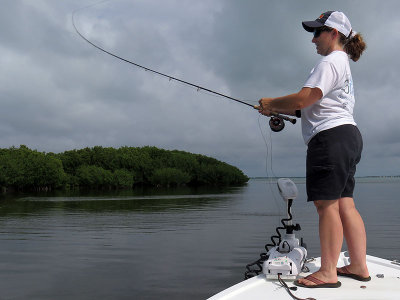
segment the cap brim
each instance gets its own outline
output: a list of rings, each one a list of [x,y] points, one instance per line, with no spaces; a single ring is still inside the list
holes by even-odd
[[[302,25],[305,30],[309,32],[313,32],[316,28],[319,28],[325,25],[320,22],[316,21],[305,21],[301,23],[303,24]]]

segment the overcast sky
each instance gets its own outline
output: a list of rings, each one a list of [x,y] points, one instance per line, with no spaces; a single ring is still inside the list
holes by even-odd
[[[98,145],[106,147],[132,146],[137,147],[149,145],[167,149],[177,149],[211,156],[239,167],[249,176],[265,176],[273,173],[277,176],[304,176],[306,148],[302,139],[300,122],[295,125],[288,123],[283,131],[271,134],[267,124],[269,119],[261,116],[250,107],[222,98],[213,96],[134,67],[99,51],[81,39],[72,26],[71,17],[73,11],[97,2],[82,0],[1,0],[0,16],[0,148],[23,145],[40,151],[56,152]],[[351,64],[356,96],[355,118],[364,138],[363,158],[358,169],[358,176],[400,174],[400,138],[398,89],[400,85],[400,34],[399,1],[360,1],[236,0],[111,0],[76,12],[75,24],[88,39],[114,53],[142,65],[255,104],[259,98],[280,96],[299,91],[319,57],[311,40],[313,36],[302,29],[301,21],[315,19],[326,10],[342,10],[348,16],[354,29],[362,33],[368,47],[359,61]],[[272,158],[268,158],[267,151],[272,144]]]

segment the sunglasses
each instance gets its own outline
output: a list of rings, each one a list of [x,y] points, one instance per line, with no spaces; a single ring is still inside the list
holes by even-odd
[[[327,27],[321,27],[316,29],[315,29],[313,33],[314,34],[314,38],[318,38],[321,34],[321,33],[325,31],[328,32],[332,31],[334,29]]]

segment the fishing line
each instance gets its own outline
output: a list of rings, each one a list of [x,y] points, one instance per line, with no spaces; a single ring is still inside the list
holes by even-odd
[[[263,132],[260,120],[261,116],[258,119],[258,121],[259,129],[266,147],[265,165],[265,170],[267,178],[267,183],[270,191],[269,193],[273,198],[276,206],[278,210],[278,217],[284,214],[283,213],[282,208],[276,196],[275,189],[273,189],[277,186],[275,181],[277,177],[273,169],[273,163],[272,165],[273,160],[272,135],[272,131],[269,132],[269,143],[267,137]]]
[[[76,32],[81,38],[92,46],[101,51],[115,58],[139,68],[166,78],[171,81],[178,82],[195,88],[199,91],[204,91],[214,95],[228,99],[256,109],[258,109],[258,106],[249,103],[237,98],[232,97],[227,95],[210,89],[199,85],[161,72],[145,66],[136,62],[127,59],[113,53],[107,50],[91,41],[80,32],[77,27],[75,23],[75,16],[78,11],[81,11],[103,3],[111,0],[105,0],[76,10],[71,13],[72,24]],[[276,113],[271,114],[270,126],[272,130],[274,130],[271,124],[271,121],[274,120],[278,123],[278,120],[285,120],[290,122],[295,125],[296,119],[290,117],[285,115]]]

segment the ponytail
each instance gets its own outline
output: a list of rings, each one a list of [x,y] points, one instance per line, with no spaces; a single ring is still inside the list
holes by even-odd
[[[344,35],[340,33],[340,41],[344,46],[343,50],[345,51],[354,62],[358,61],[363,52],[366,48],[366,43],[365,43],[361,34],[352,31],[350,34],[349,38],[345,37]]]

